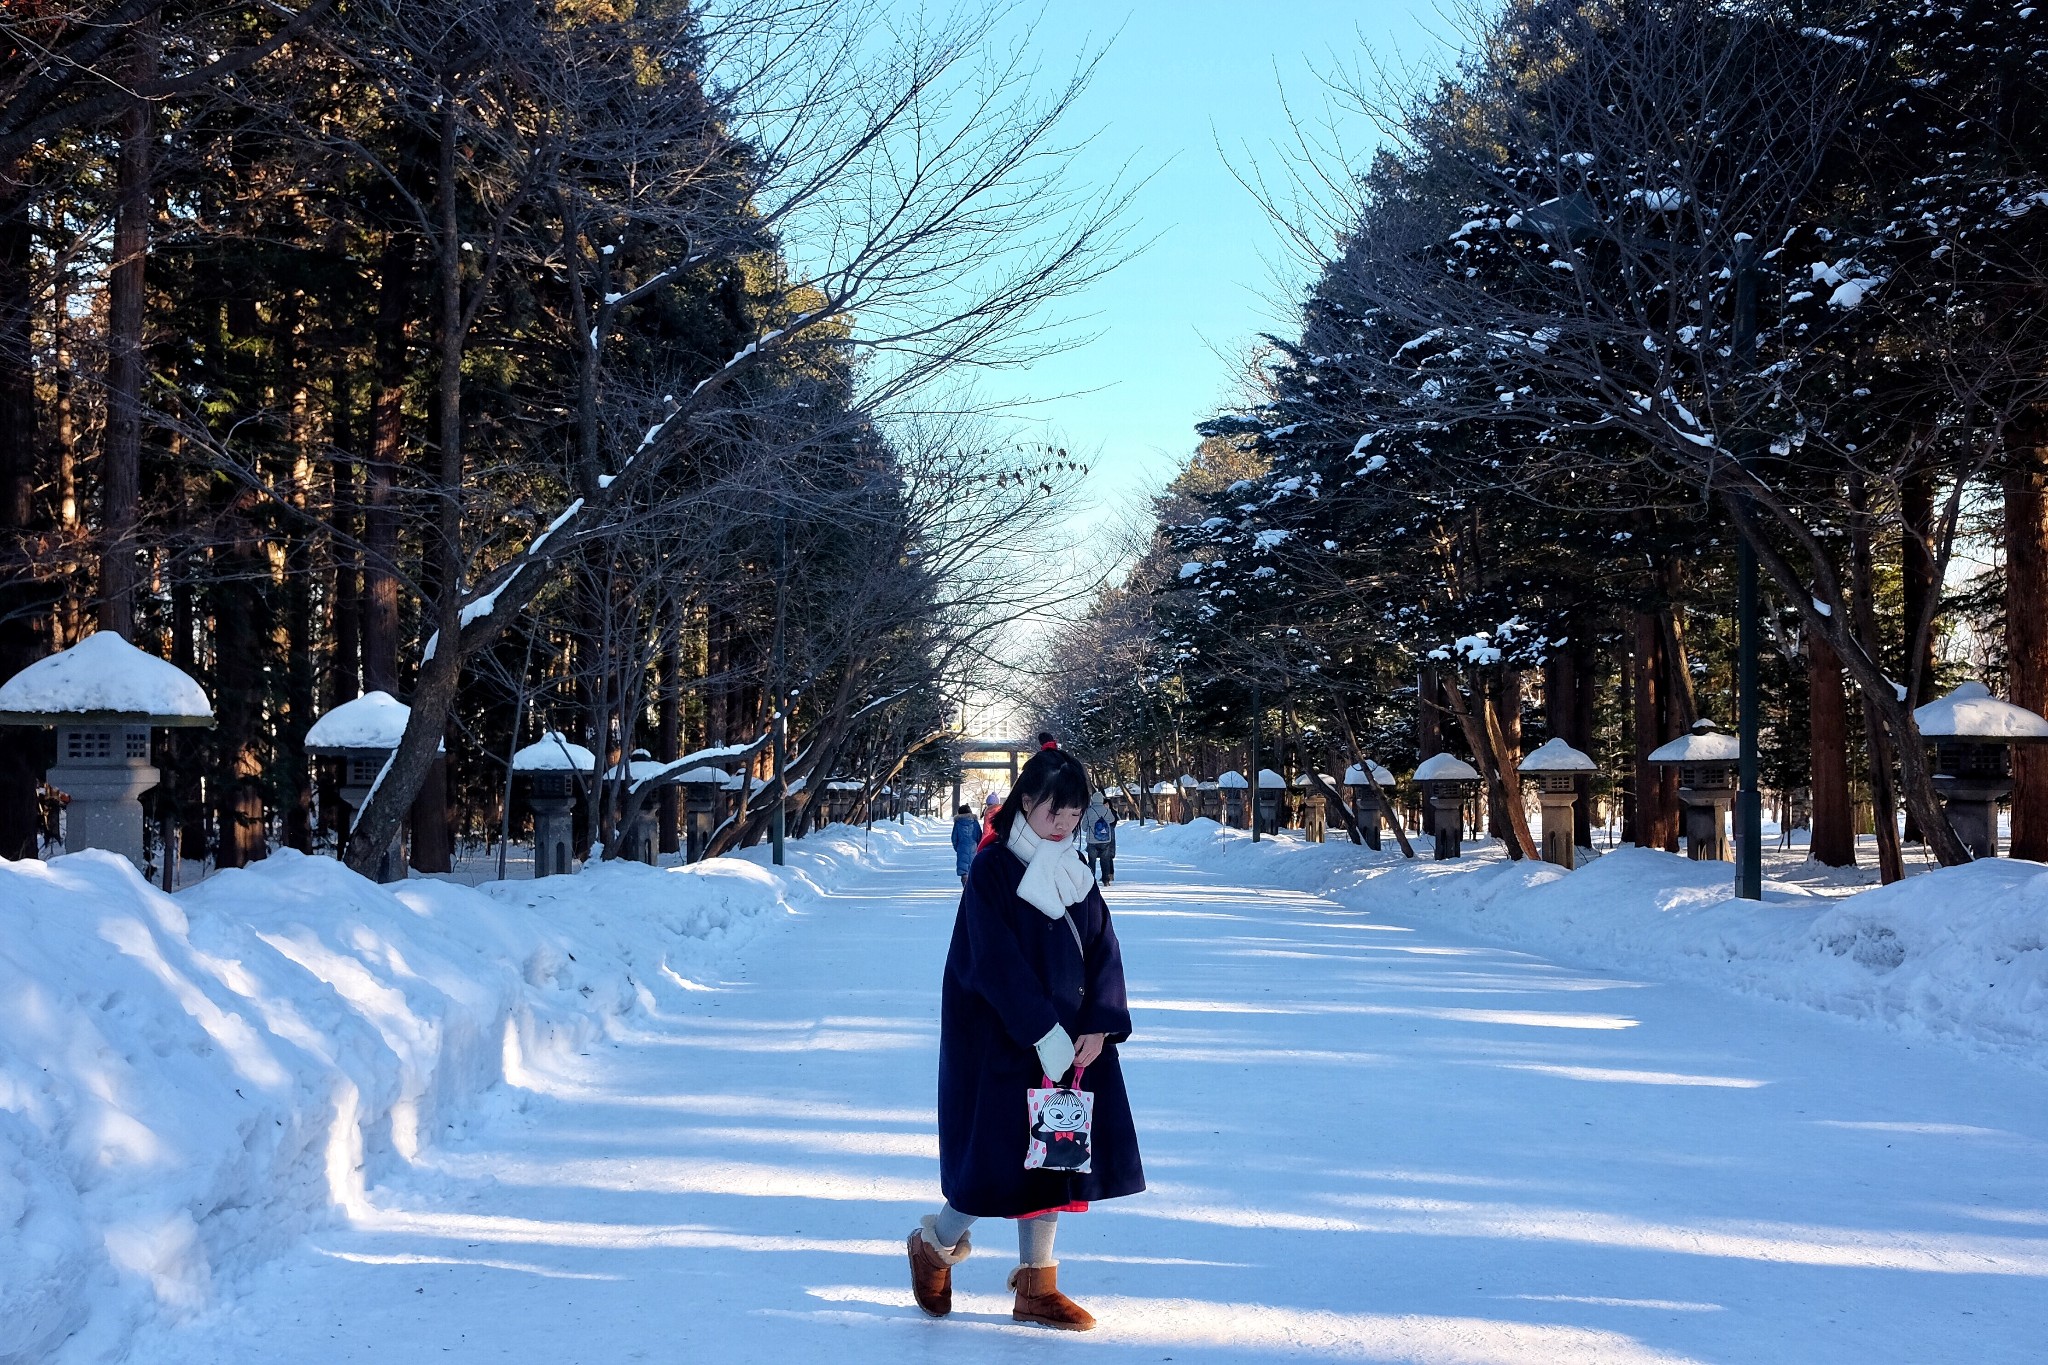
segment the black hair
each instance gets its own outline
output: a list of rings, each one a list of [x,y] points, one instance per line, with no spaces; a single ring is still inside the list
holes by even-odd
[[[999,841],[1007,842],[1012,827],[1022,810],[1022,802],[1027,799],[1035,805],[1051,800],[1054,810],[1066,809],[1085,810],[1089,803],[1092,785],[1084,765],[1070,753],[1056,748],[1041,749],[1024,764],[1007,797],[993,819],[992,825]]]
[[[969,805],[964,802],[958,806],[957,814],[961,816],[971,816],[971,811]]]
[[[1054,735],[1048,731],[1040,731],[1037,736],[1037,742],[1042,749],[1057,747],[1057,742]]]

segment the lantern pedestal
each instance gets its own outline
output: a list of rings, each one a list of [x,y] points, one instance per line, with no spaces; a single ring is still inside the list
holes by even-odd
[[[1319,844],[1325,842],[1326,830],[1326,798],[1320,795],[1310,795],[1304,799],[1303,831],[1306,842]]]
[[[388,760],[391,750],[335,750],[343,760],[343,781],[338,794],[348,816],[348,829],[352,831],[356,818],[367,801],[379,774]],[[380,885],[406,880],[407,864],[403,825],[379,862],[375,879]]]
[[[1682,807],[1683,831],[1689,858],[1696,861],[1732,861],[1732,847],[1726,831],[1735,793],[1733,788],[1680,786],[1677,794]]]
[[[1998,806],[2012,791],[2011,779],[1997,780],[1935,776],[1934,781],[1952,828],[1976,858],[1993,858],[1998,856]]]
[[[530,776],[528,797],[533,813],[535,832],[534,878],[569,874],[575,870],[573,809],[575,801],[573,778],[567,773],[536,772]]]
[[[1462,857],[1462,837],[1467,789],[1464,783],[1450,782],[1433,782],[1428,785],[1426,801],[1432,816],[1430,823],[1434,834],[1434,856],[1438,861]]]
[[[1577,797],[1577,779],[1569,774],[1545,774],[1538,795],[1541,809],[1542,855],[1545,862],[1569,869],[1576,867],[1575,836]]]
[[[145,725],[58,725],[57,730],[58,763],[47,771],[46,781],[70,798],[66,811],[66,846],[68,850],[101,849],[122,854],[140,867],[144,861],[144,815],[138,798],[158,785],[162,774],[149,763],[149,727]]]

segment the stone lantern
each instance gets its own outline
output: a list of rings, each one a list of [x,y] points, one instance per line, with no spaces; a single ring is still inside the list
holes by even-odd
[[[573,809],[580,779],[596,772],[596,759],[590,750],[569,741],[557,731],[550,731],[533,744],[516,752],[512,760],[513,773],[527,778],[529,803],[533,810],[535,826],[534,877],[570,874],[576,866]]]
[[[1178,817],[1181,824],[1189,823],[1200,815],[1200,780],[1191,774],[1182,774],[1178,782],[1178,792],[1179,802]]]
[[[374,691],[336,706],[321,716],[307,731],[304,748],[310,756],[339,758],[343,767],[339,797],[349,816],[343,843],[393,752],[400,746],[410,715],[410,708],[384,691]],[[402,828],[379,863],[376,879],[380,884],[401,881],[407,876],[404,838]]]
[[[1302,793],[1302,825],[1305,841],[1313,843],[1325,842],[1327,827],[1327,798],[1323,793],[1324,789],[1335,790],[1337,786],[1335,780],[1327,775],[1317,775],[1316,779],[1305,773],[1297,777],[1295,785]],[[1315,785],[1318,777],[1322,787]]]
[[[670,780],[682,789],[684,806],[684,853],[686,863],[701,861],[715,826],[721,792],[728,775],[722,769],[705,765],[688,769],[674,775]]]
[[[625,858],[652,866],[658,863],[659,841],[656,827],[659,805],[651,801],[643,801],[623,834],[622,843]],[[613,770],[612,779],[623,784],[622,799],[630,795],[633,788],[642,783],[672,783],[668,764],[653,760],[646,749],[636,749],[630,759]]]
[[[825,784],[825,799],[828,823],[849,823],[864,787],[863,783],[849,778],[833,778]]]
[[[760,797],[764,784],[753,779],[750,771],[744,769],[739,772],[728,773],[720,785],[719,819],[745,820],[747,812],[745,808]],[[785,819],[795,814],[794,804],[808,789],[808,778],[802,778],[787,784],[784,794]]]
[[[33,663],[0,686],[0,725],[54,727],[58,759],[45,775],[48,784],[69,798],[65,820],[65,847],[70,852],[96,848],[116,852],[143,867],[143,813],[138,798],[158,784],[162,775],[150,762],[150,730],[154,727],[210,727],[215,723],[212,708],[197,683],[177,667],[146,653],[112,632],[99,632],[61,652]]]
[[[1689,733],[1652,751],[1646,758],[1652,763],[1679,767],[1679,799],[1682,806],[1688,855],[1692,860],[1727,861],[1732,856],[1725,830],[1736,792],[1740,752],[1739,739],[1724,731],[1709,718],[1696,721]]]
[[[1246,828],[1248,824],[1246,809],[1249,791],[1249,782],[1242,774],[1234,770],[1223,772],[1217,779],[1217,784],[1224,809],[1224,824],[1233,828]]]
[[[1382,849],[1382,812],[1378,792],[1392,788],[1395,781],[1393,774],[1381,765],[1369,760],[1365,765],[1354,764],[1346,770],[1344,784],[1351,791],[1354,817],[1367,847],[1376,851]]]
[[[1216,781],[1204,780],[1198,785],[1196,798],[1199,816],[1221,823],[1223,812],[1220,787]]]
[[[1527,755],[1518,766],[1522,775],[1536,784],[1541,810],[1541,844],[1543,861],[1570,869],[1576,866],[1576,813],[1579,775],[1597,771],[1597,766],[1589,756],[1567,744],[1563,739],[1554,737]]]
[[[1259,787],[1257,803],[1257,814],[1262,832],[1270,835],[1280,827],[1281,801],[1288,788],[1287,780],[1279,773],[1270,769],[1261,769],[1259,773]]]
[[[1914,710],[1914,721],[1923,738],[1935,745],[1934,781],[1953,829],[1975,857],[1997,857],[1997,806],[2011,791],[2010,759],[2012,745],[2048,742],[2048,719],[2017,705],[1997,699],[1979,682],[1967,681],[1947,695]]]
[[[1154,805],[1154,817],[1160,824],[1175,823],[1178,817],[1177,809],[1179,790],[1174,783],[1162,780],[1154,785],[1150,790]]]
[[[1461,857],[1465,802],[1477,793],[1480,775],[1471,765],[1448,753],[1439,753],[1425,760],[1415,771],[1413,779],[1421,789],[1432,813],[1430,825],[1435,833],[1435,859],[1443,860]]]

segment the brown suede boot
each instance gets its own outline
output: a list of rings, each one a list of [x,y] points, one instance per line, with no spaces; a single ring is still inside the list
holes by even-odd
[[[933,1318],[946,1316],[952,1308],[951,1269],[971,1254],[970,1235],[964,1230],[956,1245],[949,1250],[940,1245],[935,1230],[937,1216],[927,1215],[909,1236],[907,1242],[913,1296],[919,1308]]]
[[[1010,1273],[1008,1282],[1016,1294],[1012,1320],[1072,1331],[1091,1330],[1097,1323],[1091,1315],[1060,1292],[1057,1285],[1057,1265],[1044,1266],[1020,1266]]]

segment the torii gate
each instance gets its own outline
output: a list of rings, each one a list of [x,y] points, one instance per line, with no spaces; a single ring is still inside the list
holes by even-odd
[[[962,737],[958,742],[960,757],[958,765],[961,770],[992,771],[1007,770],[1012,786],[1018,777],[1022,757],[1037,751],[1040,745],[1034,740],[1006,740]],[[949,813],[957,811],[961,803],[963,779],[956,777],[953,786],[953,797]],[[1003,758],[985,757],[999,754],[1007,756]]]

